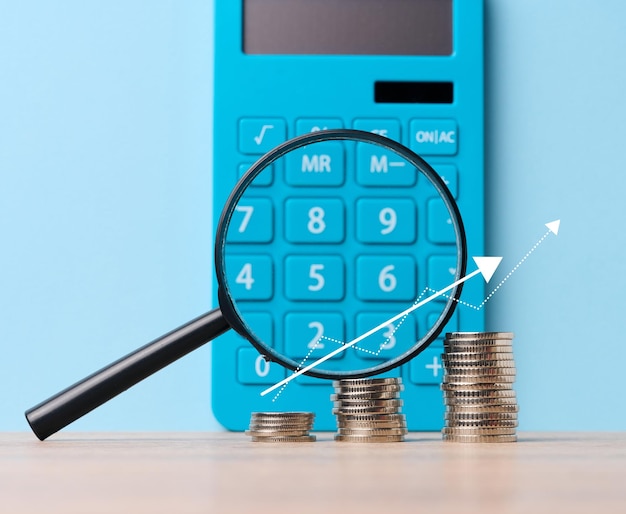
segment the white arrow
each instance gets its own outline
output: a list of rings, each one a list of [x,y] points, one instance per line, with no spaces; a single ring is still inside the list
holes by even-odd
[[[488,283],[492,277],[502,260],[502,257],[473,257],[474,261],[478,267],[480,272],[483,276],[486,282]]]
[[[478,268],[478,269],[428,297],[389,319],[331,352],[305,367],[296,371],[286,378],[261,392],[261,396],[264,396],[310,370],[329,359],[353,346],[364,339],[426,304],[449,291],[462,283],[481,273],[487,283],[491,279],[503,257],[472,257]]]
[[[545,224],[545,225],[554,235],[558,235],[558,233],[560,225],[560,220],[556,220],[551,222]]]

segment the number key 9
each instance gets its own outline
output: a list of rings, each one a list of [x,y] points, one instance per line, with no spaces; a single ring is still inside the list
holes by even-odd
[[[400,244],[409,244],[414,242],[416,238],[416,207],[414,201],[409,198],[362,198],[357,201],[356,209],[357,223],[357,236],[358,240],[365,243]]]

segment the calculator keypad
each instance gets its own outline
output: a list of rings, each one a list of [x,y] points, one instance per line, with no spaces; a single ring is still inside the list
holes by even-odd
[[[288,357],[308,363],[327,354],[358,335],[384,323],[418,299],[426,287],[434,290],[448,286],[455,277],[457,260],[454,231],[449,213],[434,190],[426,197],[418,195],[428,180],[417,173],[407,173],[408,163],[393,152],[371,144],[331,141],[300,148],[262,172],[252,183],[235,209],[228,235],[227,281],[244,319],[256,337]],[[458,128],[454,119],[414,119],[403,122],[392,118],[356,118],[349,124],[335,117],[298,119],[291,123],[279,117],[239,119],[238,146],[241,158],[236,175],[241,178],[257,157],[294,135],[347,126],[403,141],[403,134],[408,140],[408,146],[421,155],[441,156],[432,164],[456,199],[461,193],[459,171],[453,157],[459,149]],[[361,369],[380,364],[411,349],[427,328],[437,322],[446,299],[442,297],[425,308],[383,325],[375,334],[326,361],[324,369]],[[428,398],[436,398],[441,377],[441,340],[436,341],[408,364],[388,374],[404,376],[406,388],[420,388]],[[242,340],[237,352],[236,381],[249,387],[261,388],[279,381],[290,372],[258,355],[258,351]],[[318,389],[329,387],[329,381],[303,375],[297,378],[293,387]],[[446,327],[455,331],[460,324],[457,310]]]
[[[329,141],[308,145],[291,152],[257,176],[236,206],[227,237],[229,252],[227,268],[230,293],[245,310],[259,309],[259,303],[276,317],[273,338],[278,351],[296,360],[321,357],[339,345],[381,323],[411,305],[427,288],[445,287],[454,279],[456,271],[455,235],[449,213],[435,189],[410,163],[396,153],[373,144],[338,141]],[[346,370],[359,369],[380,363],[409,350],[435,323],[446,299],[442,297],[431,306],[435,318],[424,311],[394,323],[348,351],[340,353]],[[410,120],[407,132],[413,135],[414,144],[432,144],[429,151],[450,154],[456,151],[456,123],[452,120]],[[242,153],[262,152],[263,142],[284,132],[286,124],[277,118],[255,119],[240,119],[240,148]],[[361,118],[354,120],[353,127],[399,138],[403,128],[399,120]],[[334,118],[309,118],[295,121],[295,134],[343,126],[342,120]],[[457,175],[454,164],[440,164],[450,184],[456,186]]]

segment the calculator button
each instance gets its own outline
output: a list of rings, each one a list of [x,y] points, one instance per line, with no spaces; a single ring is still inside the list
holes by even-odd
[[[442,179],[450,191],[450,192],[455,199],[459,198],[458,197],[458,173],[456,168],[454,165],[442,164],[433,164],[433,167]]]
[[[410,382],[420,385],[436,385],[442,383],[443,373],[443,365],[441,361],[441,356],[442,350],[437,348],[428,348],[411,360],[409,372],[410,378]]]
[[[411,256],[393,255],[383,255],[377,256],[365,255],[357,258],[356,265],[357,278],[356,285],[356,291],[357,297],[363,300],[370,300],[374,301],[385,300],[408,301],[414,300],[416,296],[416,266],[415,261]]]
[[[254,179],[251,183],[249,187],[265,187],[269,186],[273,183],[274,171],[274,164],[267,167],[260,172]],[[249,170],[253,163],[239,164],[239,169],[238,178],[241,179],[245,174]]]
[[[285,320],[285,351],[288,356],[295,359],[316,358],[324,356],[342,345],[345,341],[343,317],[339,313],[319,312],[287,313]],[[331,358],[343,358],[343,352]]]
[[[427,237],[429,241],[439,244],[453,244],[456,242],[454,229],[450,215],[445,205],[441,199],[432,199],[428,202],[427,211]]]
[[[443,340],[447,332],[455,332],[459,330],[459,311],[457,308],[448,321],[448,322],[436,340],[431,343],[431,347],[439,347],[443,348]],[[438,319],[441,314],[440,312],[432,312],[427,315],[427,322],[429,328],[434,326]]]
[[[420,155],[455,155],[457,151],[458,140],[457,125],[455,121],[450,119],[414,119],[410,121],[409,145],[411,149]]]
[[[414,185],[417,179],[417,171],[414,166],[394,152],[384,150],[380,147],[372,144],[357,143],[356,172],[356,178],[358,183],[365,186],[387,187],[388,186],[399,187],[410,186]]]
[[[295,243],[338,243],[343,241],[345,236],[345,209],[342,200],[334,198],[290,198],[285,203],[285,234],[287,241]]]
[[[267,255],[232,255],[228,254],[226,258],[226,277],[231,295],[238,300],[268,300],[272,298],[273,294],[273,265],[271,257]]]
[[[267,243],[272,241],[273,237],[273,205],[270,199],[266,198],[249,198],[243,197],[235,207],[226,237],[227,243]]]
[[[273,347],[274,345],[273,318],[271,313],[267,312],[242,312],[242,317],[251,332],[256,338],[267,346]]]
[[[286,140],[286,123],[284,119],[276,118],[244,118],[239,121],[239,151],[245,154],[264,154],[279,144]]]
[[[285,294],[289,300],[304,300],[337,301],[344,298],[345,268],[343,260],[340,256],[326,255],[298,256],[292,255],[285,258]]]
[[[275,362],[268,362],[255,348],[240,348],[237,353],[237,380],[243,384],[273,384],[282,380],[285,375],[285,370],[281,365]]]
[[[456,265],[457,261],[456,256],[449,255],[451,256],[432,256],[428,259],[427,268],[427,286],[433,290],[438,291],[448,286],[454,282],[457,270]],[[448,295],[441,295],[434,300],[446,302],[448,299]]]
[[[345,157],[343,144],[339,142],[329,142],[311,145],[291,152],[286,157],[285,179],[288,185],[297,186],[339,186],[343,184],[345,179]]]
[[[359,241],[366,243],[381,243],[385,244],[398,243],[413,243],[416,238],[416,206],[413,200],[408,198],[362,198],[357,201],[356,208],[356,215],[357,225],[356,234]]]
[[[408,315],[407,317],[388,323],[382,328],[358,343],[357,353],[361,358],[368,359],[384,358],[386,361],[390,356],[402,353],[402,349],[408,350],[416,343],[416,328],[415,319],[412,315]],[[357,334],[364,334],[395,316],[398,312],[368,312],[358,314],[356,320]]]
[[[400,121],[393,119],[358,119],[354,121],[353,125],[354,129],[370,132],[384,136],[396,141],[400,141],[401,136],[400,129]]]
[[[296,135],[301,135],[322,130],[335,129],[343,128],[343,123],[341,119],[335,118],[304,118],[296,120]]]

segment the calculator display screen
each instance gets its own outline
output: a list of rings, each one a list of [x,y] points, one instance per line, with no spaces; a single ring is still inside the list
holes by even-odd
[[[243,52],[250,54],[332,54],[383,55],[450,55],[452,51],[452,0],[243,0]]]

